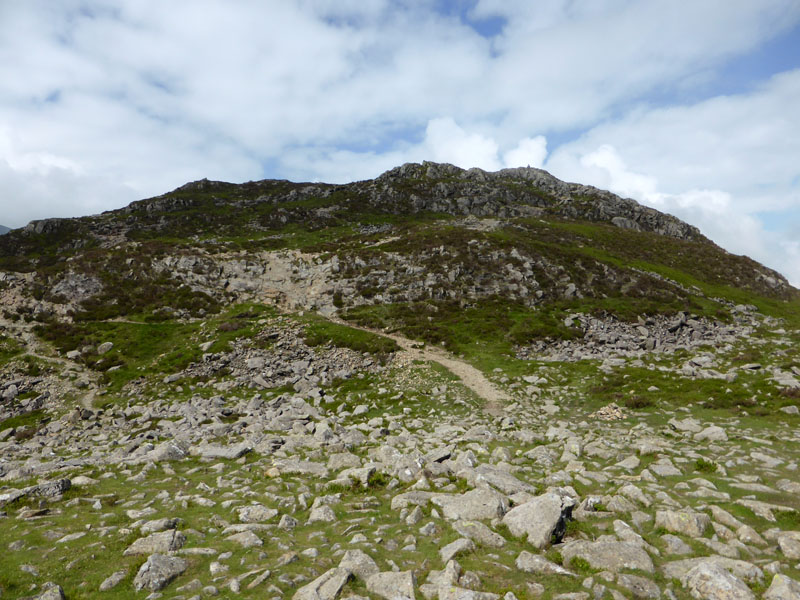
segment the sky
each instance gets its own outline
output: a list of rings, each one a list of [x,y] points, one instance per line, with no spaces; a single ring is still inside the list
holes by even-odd
[[[779,271],[800,287],[800,1],[789,0],[345,0],[0,0],[0,224],[18,228],[33,219],[94,214],[162,193],[201,178],[238,182],[271,178],[299,181],[346,182],[370,178],[406,162],[436,161],[490,170],[527,165],[546,169],[561,179],[595,185],[680,217],[733,254],[745,254]]]

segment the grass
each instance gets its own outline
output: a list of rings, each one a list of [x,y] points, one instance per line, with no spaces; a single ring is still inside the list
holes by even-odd
[[[211,352],[227,350],[231,341],[241,338],[253,339],[260,330],[259,320],[275,315],[274,309],[259,304],[242,304],[233,306],[217,317],[213,317],[204,323],[192,322],[104,321],[85,321],[74,323],[56,322],[35,327],[36,333],[63,353],[88,347],[94,348],[79,359],[89,368],[103,372],[108,391],[117,392],[128,382],[141,376],[170,374],[181,371],[191,363],[201,360],[202,352],[199,346],[205,336],[210,336],[212,341]],[[114,345],[112,350],[101,356],[95,351],[99,345],[110,340]]]
[[[707,460],[703,458],[697,458],[694,465],[694,470],[701,473],[713,474],[716,473],[717,468],[715,462]]]
[[[28,428],[35,429],[46,417],[45,411],[39,410],[35,410],[30,412],[6,419],[0,423],[0,431],[13,428],[18,429]]]
[[[400,349],[396,342],[392,339],[369,332],[327,321],[317,317],[309,317],[304,332],[304,341],[310,346],[330,345],[343,348],[348,348],[358,352],[380,355],[387,355]]]
[[[498,355],[511,356],[515,345],[546,337],[563,339],[577,337],[583,334],[579,330],[565,326],[559,319],[559,311],[545,312],[530,309],[521,304],[497,298],[491,298],[463,307],[457,302],[422,302],[407,304],[366,305],[346,310],[344,318],[362,326],[389,331],[397,331],[407,337],[438,346],[443,346],[452,353],[466,356],[470,361],[487,366]]]
[[[19,342],[12,338],[4,335],[0,335],[0,364],[1,364],[22,353],[23,349]]]

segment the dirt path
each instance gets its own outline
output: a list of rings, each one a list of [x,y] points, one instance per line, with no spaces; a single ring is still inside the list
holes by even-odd
[[[488,380],[481,371],[464,361],[454,357],[442,349],[427,346],[421,347],[421,343],[396,334],[391,334],[356,325],[339,319],[335,321],[345,326],[354,328],[392,339],[402,348],[404,354],[411,360],[419,360],[438,363],[458,377],[463,384],[485,401],[484,411],[494,416],[501,416],[505,414],[504,405],[511,401],[510,397]]]

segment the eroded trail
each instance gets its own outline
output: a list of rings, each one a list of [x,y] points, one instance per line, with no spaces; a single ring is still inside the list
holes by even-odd
[[[468,363],[455,357],[441,349],[427,346],[420,347],[420,342],[409,339],[399,335],[386,333],[381,331],[359,326],[337,319],[340,324],[392,339],[401,347],[404,354],[411,360],[433,361],[441,365],[458,377],[462,384],[468,388],[485,401],[484,411],[495,416],[500,416],[504,414],[504,405],[511,401],[510,397],[488,380],[482,372]]]

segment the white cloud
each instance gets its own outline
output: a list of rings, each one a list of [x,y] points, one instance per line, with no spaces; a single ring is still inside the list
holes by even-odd
[[[433,161],[451,163],[464,168],[476,167],[488,170],[497,170],[501,167],[498,158],[498,144],[492,139],[477,133],[468,133],[451,118],[438,118],[430,121],[427,126],[424,146]]]
[[[731,193],[718,189],[690,189],[676,193],[664,192],[656,177],[634,171],[629,167],[619,151],[613,145],[603,144],[595,150],[582,154],[574,149],[570,152],[563,150],[561,155],[552,157],[552,163],[558,165],[558,170],[569,173],[571,178],[612,191],[624,197],[630,197],[664,212],[674,215],[700,228],[703,233],[721,246],[738,254],[745,254],[768,265],[782,273],[796,286],[800,283],[800,245],[787,237],[786,232],[768,232],[753,213],[759,210],[758,206],[735,202]],[[572,164],[564,160],[567,152]],[[673,160],[681,160],[678,155]]]
[[[503,161],[506,167],[517,167],[528,166],[541,169],[547,156],[547,142],[545,137],[540,135],[533,138],[523,138],[516,147],[506,152],[503,156]]]

